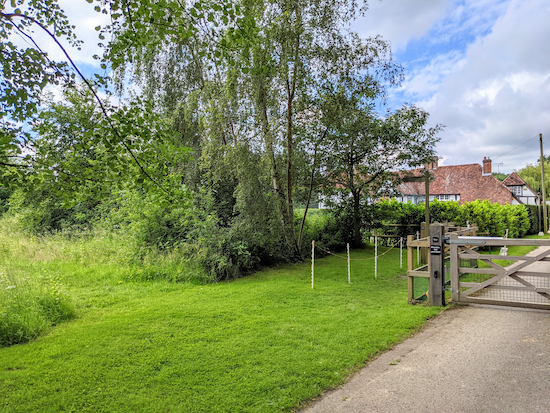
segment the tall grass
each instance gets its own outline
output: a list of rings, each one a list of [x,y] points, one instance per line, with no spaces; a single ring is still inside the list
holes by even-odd
[[[39,336],[42,332],[59,323],[73,318],[75,314],[74,306],[69,298],[64,292],[60,283],[50,277],[32,277],[19,275],[15,272],[9,271],[0,274],[0,346],[7,346],[27,342]]]

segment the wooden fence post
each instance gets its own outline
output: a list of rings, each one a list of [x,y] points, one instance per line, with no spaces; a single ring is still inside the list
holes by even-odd
[[[313,290],[314,288],[314,269],[315,251],[315,242],[313,239],[312,244],[312,255],[311,276],[311,284]]]
[[[429,249],[425,247],[421,247],[420,250],[420,263],[422,264],[426,264],[428,263]],[[421,239],[427,237],[429,237],[430,233],[429,224],[427,226],[425,222],[421,223],[420,237]]]
[[[414,270],[414,249],[411,245],[414,239],[414,235],[407,235],[407,272]],[[408,275],[408,303],[411,304],[414,298],[414,277]]]
[[[459,268],[460,264],[459,257],[459,250],[458,245],[454,243],[450,243],[450,252],[451,274],[451,299],[454,303],[459,301]],[[458,241],[458,236],[455,232],[450,235],[450,241]]]
[[[444,226],[436,222],[430,225],[429,237],[430,243],[430,277],[429,300],[429,305],[436,306],[440,306],[445,305],[445,296],[444,289],[446,278],[444,244]]]

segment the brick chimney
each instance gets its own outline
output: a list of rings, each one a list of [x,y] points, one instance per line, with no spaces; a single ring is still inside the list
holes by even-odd
[[[492,172],[492,161],[490,158],[484,157],[483,162],[483,175],[490,175]]]
[[[424,165],[425,169],[429,170],[433,170],[437,169],[439,157],[437,156],[435,156],[432,161],[432,162],[427,163]]]

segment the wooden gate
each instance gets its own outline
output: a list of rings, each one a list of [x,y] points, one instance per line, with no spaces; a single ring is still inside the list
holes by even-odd
[[[498,239],[487,237],[461,237],[451,233],[446,242],[450,247],[451,299],[455,302],[478,303],[544,309],[550,309],[550,240],[502,239]],[[499,255],[500,249],[519,245],[537,246],[538,248],[524,256]],[[472,250],[472,246],[494,247],[496,254],[485,255]],[[478,262],[477,259],[488,265],[483,268],[476,268],[472,266],[466,266],[465,263]],[[500,260],[514,261],[514,263],[504,266],[494,262]]]
[[[423,230],[423,237],[419,239],[415,239],[414,235],[407,236],[407,267],[408,289],[408,303],[411,304],[424,300],[428,297],[429,281],[418,282],[418,280],[429,280],[431,272],[430,266],[431,256],[429,253],[430,247],[430,238],[428,235],[429,231]],[[475,225],[464,227],[457,226],[452,223],[446,223],[444,224],[436,224],[444,227],[443,233],[448,237],[452,233],[458,236],[475,236],[478,229]],[[425,288],[420,295],[415,294],[415,288],[418,284]],[[445,256],[447,256],[449,249],[449,245],[443,245]]]

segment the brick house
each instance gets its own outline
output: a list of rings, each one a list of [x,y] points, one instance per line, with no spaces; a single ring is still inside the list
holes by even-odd
[[[458,201],[460,205],[470,201],[488,199],[491,203],[508,204],[523,204],[522,198],[517,196],[515,187],[522,185],[526,186],[525,182],[516,174],[510,181],[510,186],[505,185],[492,175],[492,160],[484,157],[482,165],[476,164],[445,166],[438,166],[437,161],[425,166],[434,175],[429,187],[430,195],[429,200],[450,201]],[[415,204],[425,201],[425,182],[406,182],[401,184],[397,188],[401,195],[395,198],[403,202],[411,202]],[[413,175],[419,176],[423,174],[424,168],[411,171]],[[519,185],[517,178],[524,183]]]

